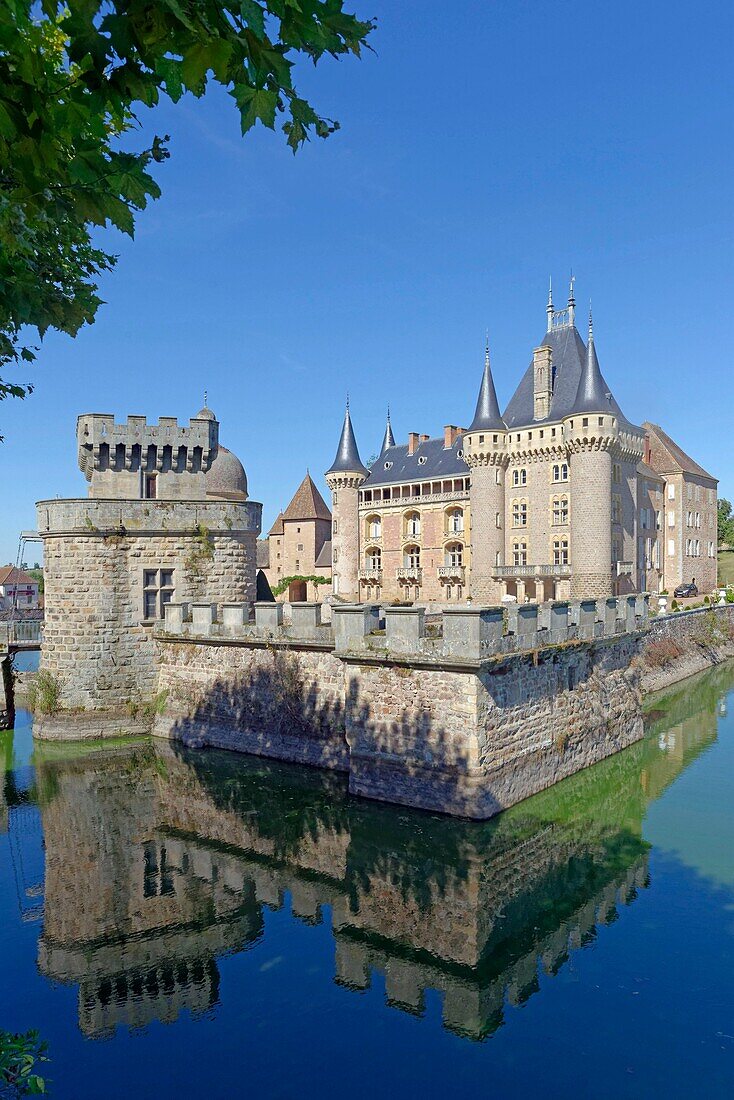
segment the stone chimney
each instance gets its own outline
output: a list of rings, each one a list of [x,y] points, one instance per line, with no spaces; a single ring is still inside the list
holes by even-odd
[[[444,428],[444,448],[447,449],[452,447],[458,436],[462,433],[460,428],[454,425],[446,425]]]
[[[544,345],[535,349],[533,355],[534,385],[534,420],[545,419],[549,414],[550,405],[552,394],[552,352],[550,347]]]
[[[413,455],[417,448],[420,438],[419,433],[413,432],[408,432],[408,455]]]

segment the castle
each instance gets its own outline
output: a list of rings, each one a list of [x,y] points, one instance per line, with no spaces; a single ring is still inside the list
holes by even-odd
[[[586,344],[576,328],[573,280],[566,308],[556,311],[549,293],[546,332],[504,413],[500,412],[487,348],[475,414],[468,428],[446,425],[442,439],[410,431],[407,444],[396,444],[389,415],[380,454],[369,470],[360,458],[348,404],[336,456],[326,475],[332,501],[331,569],[334,595],[348,601],[477,602],[491,605],[507,599],[536,601],[668,591],[693,581],[704,594],[716,587],[717,480],[686,454],[659,426],[647,422],[639,426],[627,420],[600,371],[590,314]]]

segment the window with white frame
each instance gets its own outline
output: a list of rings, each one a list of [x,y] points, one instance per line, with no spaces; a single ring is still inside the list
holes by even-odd
[[[420,513],[414,511],[407,513],[405,520],[405,531],[408,536],[415,537],[419,537],[421,532],[421,520]]]
[[[447,513],[447,531],[452,534],[459,534],[464,532],[464,514],[462,508],[451,508]]]
[[[552,503],[552,522],[554,526],[563,525],[567,524],[569,520],[568,498],[565,495],[560,497],[554,497]]]
[[[553,539],[553,565],[567,565],[569,559],[568,546],[569,548],[568,539]]]
[[[367,517],[366,524],[367,529],[366,533],[368,539],[378,539],[382,537],[382,524],[381,517],[375,514]]]
[[[527,565],[527,543],[524,541],[515,541],[513,544],[513,565],[518,566],[522,566]]]
[[[463,565],[463,545],[458,542],[448,543],[445,549],[445,565],[453,567],[459,567]]]
[[[513,472],[513,486],[527,485],[527,470],[523,468],[521,469],[515,469]]]
[[[553,479],[554,482],[566,482],[568,479],[568,464],[564,462],[559,464],[554,464],[552,469]]]
[[[523,527],[527,526],[528,509],[526,500],[516,500],[512,502],[512,523],[513,527]]]
[[[409,568],[419,568],[421,555],[420,548],[416,545],[409,545],[405,547],[403,556],[404,560],[404,567]]]

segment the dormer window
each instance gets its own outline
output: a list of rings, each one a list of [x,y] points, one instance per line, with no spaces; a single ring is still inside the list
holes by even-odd
[[[389,460],[384,463],[384,469],[387,470],[391,469],[393,465],[392,461]]]

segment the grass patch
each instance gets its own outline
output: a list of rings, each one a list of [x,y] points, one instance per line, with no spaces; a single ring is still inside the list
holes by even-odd
[[[730,584],[734,585],[734,551],[730,550],[729,551],[721,550],[718,553],[718,571],[719,585],[723,587]]]
[[[28,691],[28,707],[32,713],[42,715],[55,715],[60,708],[60,703],[62,684],[49,672],[41,669],[31,682]]]

